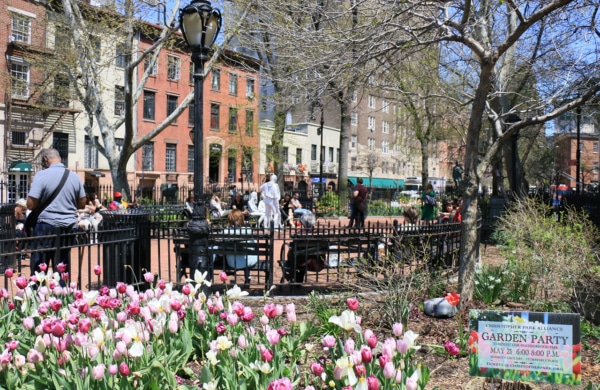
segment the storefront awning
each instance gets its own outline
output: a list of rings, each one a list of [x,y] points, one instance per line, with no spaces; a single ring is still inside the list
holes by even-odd
[[[379,188],[385,189],[386,188],[396,188],[404,186],[404,180],[400,179],[373,178],[373,184],[371,185],[369,178],[363,178],[363,184],[368,187]],[[349,177],[348,179],[354,186],[357,182],[357,177]]]
[[[97,171],[93,171],[89,172],[85,172],[91,176],[96,177],[105,177],[105,174],[101,172]]]
[[[10,165],[9,172],[33,172],[33,168],[32,167],[29,163],[21,161],[17,161],[15,162],[14,162]]]

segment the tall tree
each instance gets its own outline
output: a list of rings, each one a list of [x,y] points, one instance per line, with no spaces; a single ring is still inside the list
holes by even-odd
[[[85,130],[90,139],[95,141],[96,148],[108,161],[114,188],[122,189],[131,200],[131,192],[127,179],[127,163],[133,154],[171,124],[186,108],[193,99],[193,90],[186,96],[175,110],[152,130],[142,136],[137,135],[137,125],[134,114],[153,66],[161,50],[183,44],[181,37],[175,35],[179,28],[177,18],[180,5],[179,0],[168,4],[172,7],[168,12],[164,3],[157,2],[150,5],[146,1],[127,0],[99,9],[74,0],[62,0],[54,6],[55,15],[63,21],[56,26],[63,29],[65,24],[70,34],[68,49],[63,52],[65,58],[71,58],[74,62],[65,62],[65,70],[75,88],[75,92],[87,115],[88,123]],[[105,93],[114,90],[113,75],[109,74],[110,65],[118,55],[123,59],[123,92],[124,108],[120,116],[115,119],[106,109],[114,103],[113,93]],[[206,67],[205,72],[209,71],[233,34],[225,34],[222,44],[213,54]],[[141,53],[137,44],[138,34],[147,34],[154,39],[153,44]],[[113,51],[109,53],[95,53],[100,46],[99,39],[106,39],[118,44],[108,45]],[[119,129],[123,129],[124,135],[122,148],[116,143],[115,134]],[[145,21],[157,15],[161,17],[156,24],[151,25]],[[142,78],[138,80],[139,67],[146,65]],[[243,18],[250,11],[248,6],[242,14]],[[116,46],[119,53],[114,52]]]
[[[477,220],[478,186],[492,159],[513,135],[525,127],[547,122],[593,98],[600,89],[600,83],[588,80],[598,74],[598,57],[593,48],[596,39],[595,20],[598,3],[593,1],[560,0],[544,1],[465,1],[435,2],[406,1],[390,12],[411,16],[412,24],[403,25],[391,24],[382,28],[400,28],[411,34],[413,45],[441,44],[444,54],[439,58],[465,76],[465,96],[469,96],[470,116],[467,130],[463,180],[464,197],[459,288],[466,301],[472,297],[474,272],[477,259]],[[517,55],[535,69],[537,75],[538,94],[531,96],[530,109],[521,109],[524,105],[513,107],[502,105],[497,109],[493,101],[514,95],[514,83],[505,82],[513,72]],[[542,25],[546,26],[539,43],[547,49],[533,58],[530,54]],[[494,137],[486,149],[481,149],[485,118]],[[572,95],[573,86],[583,86],[575,98],[564,104],[562,97]]]

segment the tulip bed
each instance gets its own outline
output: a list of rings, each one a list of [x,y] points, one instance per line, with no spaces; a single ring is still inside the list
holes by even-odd
[[[153,284],[146,291],[137,291],[133,286],[120,283],[114,288],[103,287],[96,291],[83,292],[73,283],[67,284],[68,275],[46,270],[28,278],[7,270],[4,275],[11,278],[11,290],[0,289],[1,308],[0,337],[4,349],[0,356],[0,388],[12,389],[266,389],[271,390],[294,389],[424,389],[429,379],[429,369],[414,362],[417,334],[404,330],[401,324],[394,324],[387,339],[379,339],[370,329],[361,329],[361,319],[356,313],[360,302],[352,298],[347,301],[347,309],[329,319],[337,331],[323,337],[316,337],[314,323],[297,321],[294,303],[278,305],[266,301],[260,314],[240,300],[246,293],[236,286],[207,298],[201,291],[201,286],[210,284],[199,271],[178,291],[163,280],[154,283],[154,274],[145,274],[146,281]],[[196,374],[185,367],[192,360],[197,360],[202,368]]]

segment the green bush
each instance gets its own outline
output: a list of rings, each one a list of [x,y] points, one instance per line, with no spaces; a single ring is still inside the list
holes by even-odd
[[[574,309],[582,314],[599,293],[600,279],[597,239],[599,235],[598,228],[590,222],[586,214],[572,209],[565,210],[561,217],[561,222],[555,221],[549,207],[535,199],[523,198],[512,203],[507,213],[498,222],[498,232],[506,237],[506,246],[504,252],[508,260],[512,277],[507,280],[512,284],[510,295],[514,298],[521,294],[524,301],[530,304],[535,304],[541,301],[554,307],[560,302],[570,302]]]

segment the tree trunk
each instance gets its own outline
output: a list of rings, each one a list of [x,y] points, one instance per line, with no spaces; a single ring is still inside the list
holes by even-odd
[[[341,126],[340,124],[340,151],[338,169],[338,187],[339,207],[341,212],[342,207],[350,202],[350,192],[348,189],[348,174],[347,174],[349,167],[348,161],[349,151],[349,144],[351,124],[350,107],[351,92],[340,91],[338,94],[338,102],[340,105]]]
[[[485,109],[486,99],[490,89],[493,75],[493,61],[484,56],[481,60],[481,70],[479,83],[474,99],[467,133],[463,181],[464,191],[462,212],[463,216],[461,232],[459,275],[459,290],[463,303],[472,300],[475,267],[479,254],[477,222],[478,215],[478,188],[481,174],[485,171],[488,161],[479,162],[479,145],[483,114]]]

